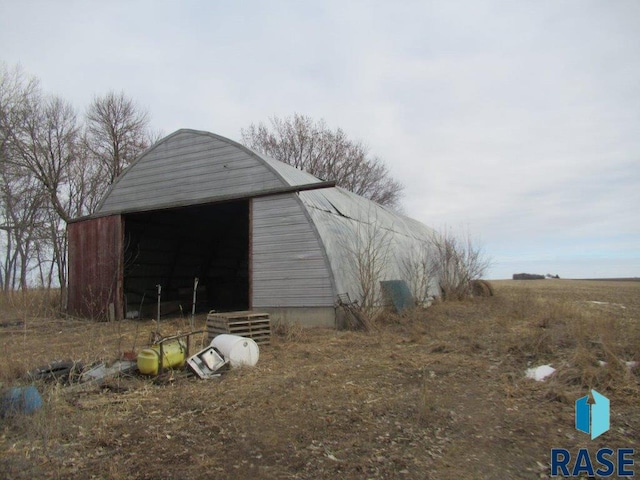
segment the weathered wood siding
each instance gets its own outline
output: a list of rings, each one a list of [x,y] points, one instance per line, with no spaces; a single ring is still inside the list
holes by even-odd
[[[265,162],[234,142],[203,132],[180,130],[157,144],[131,165],[125,173],[114,183],[113,187],[98,210],[99,214],[152,210],[160,208],[190,205],[231,198],[238,198],[287,185]]]
[[[69,270],[68,289],[68,310],[70,314],[88,318],[109,319],[109,304],[113,303],[115,319],[123,318],[123,222],[120,215],[109,216],[75,222],[68,225]]]
[[[323,249],[317,235],[300,202],[295,194],[281,195],[254,199],[252,209],[252,307],[256,309],[267,307],[302,307],[333,306],[335,299],[330,273]]]

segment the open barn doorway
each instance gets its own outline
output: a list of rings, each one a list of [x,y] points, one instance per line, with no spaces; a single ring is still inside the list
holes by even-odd
[[[162,285],[163,314],[182,311],[186,315],[191,311],[194,279],[198,277],[197,311],[202,312],[210,310],[222,311],[245,310],[250,308],[249,234],[250,228],[250,200],[237,201],[130,214],[125,215],[123,283],[127,315],[132,316],[139,311],[144,316],[154,316],[157,299],[157,285]]]

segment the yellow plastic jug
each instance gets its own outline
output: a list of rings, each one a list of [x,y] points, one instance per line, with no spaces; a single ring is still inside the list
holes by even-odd
[[[176,339],[170,341],[164,342],[162,346],[163,361],[162,368],[179,368],[184,366],[186,355],[186,346],[184,340],[180,339]],[[157,375],[160,367],[160,345],[156,344],[147,349],[142,350],[138,355],[137,360],[137,365],[140,372],[146,375]]]

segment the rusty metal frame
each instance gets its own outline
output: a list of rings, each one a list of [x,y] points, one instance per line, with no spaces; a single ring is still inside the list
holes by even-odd
[[[187,339],[186,345],[185,360],[190,356],[190,341],[192,335],[204,333],[207,330],[198,330],[191,332],[173,335],[162,338],[155,343],[159,346],[159,361],[158,376],[165,372],[164,371],[163,361],[164,357],[164,348],[163,346],[165,342],[186,337]]]

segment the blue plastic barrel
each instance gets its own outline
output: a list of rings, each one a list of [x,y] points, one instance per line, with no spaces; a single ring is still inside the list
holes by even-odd
[[[25,387],[12,387],[3,392],[0,403],[0,415],[3,417],[19,413],[30,414],[34,413],[42,407],[43,403],[42,399],[37,389],[33,386]]]

